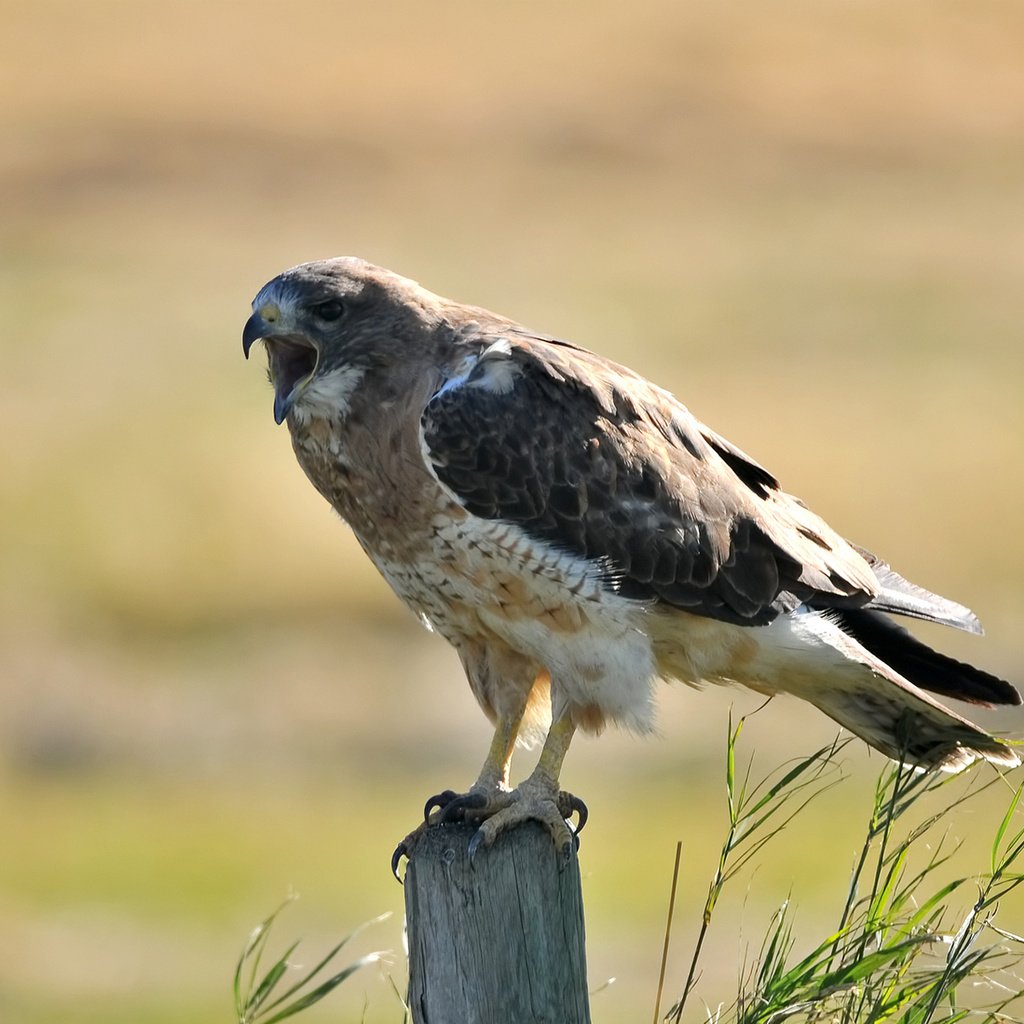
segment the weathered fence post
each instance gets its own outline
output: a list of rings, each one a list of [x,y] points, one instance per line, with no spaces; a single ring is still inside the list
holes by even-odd
[[[578,860],[574,854],[567,864],[561,860],[548,833],[538,825],[528,822],[499,837],[492,847],[479,850],[471,864],[467,848],[475,828],[467,824],[438,825],[427,829],[412,850],[404,880],[410,968],[409,1003],[414,1024],[590,1024],[586,974],[583,904]]]

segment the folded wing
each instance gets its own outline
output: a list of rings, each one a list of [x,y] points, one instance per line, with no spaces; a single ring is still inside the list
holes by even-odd
[[[424,410],[422,425],[426,455],[437,478],[476,516],[513,522],[532,536],[599,564],[609,587],[632,599],[663,602],[693,613],[743,625],[762,625],[806,602],[822,607],[855,608],[869,604],[881,590],[870,562],[794,497],[782,492],[773,476],[730,443],[705,427],[671,396],[629,370],[572,345],[511,332],[481,349],[470,367],[439,390]]]

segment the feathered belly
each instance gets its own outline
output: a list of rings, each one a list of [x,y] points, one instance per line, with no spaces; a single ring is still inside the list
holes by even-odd
[[[500,642],[547,669],[551,676],[552,710],[557,717],[565,706],[577,709],[580,727],[599,729],[608,718],[635,729],[648,730],[652,723],[651,690],[658,674],[645,624],[647,606],[618,596],[593,564],[534,540],[514,525],[468,517],[436,516],[428,540],[411,558],[389,559],[367,547],[368,553],[396,593],[430,626],[454,644]]]

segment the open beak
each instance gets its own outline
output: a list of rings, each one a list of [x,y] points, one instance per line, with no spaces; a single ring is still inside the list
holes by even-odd
[[[271,379],[275,388],[274,417],[277,424],[281,424],[316,370],[319,353],[314,344],[303,335],[287,332],[274,323],[268,321],[258,313],[254,313],[245,324],[242,335],[243,353],[247,359],[255,341],[263,340],[266,346]]]
[[[247,360],[254,343],[260,339],[272,336],[275,328],[258,313],[253,313],[247,321],[243,329],[242,340],[243,354]]]

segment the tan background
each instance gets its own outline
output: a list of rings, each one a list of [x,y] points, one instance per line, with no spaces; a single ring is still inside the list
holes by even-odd
[[[292,262],[354,252],[464,301],[483,304],[628,362],[674,391],[699,416],[752,453],[847,535],[892,559],[907,576],[973,605],[989,628],[986,640],[944,634],[944,647],[1019,681],[1024,562],[1020,450],[1024,434],[1024,7],[1000,2],[587,3],[312,3],[6,1],[0,45],[0,374],[0,1018],[9,1023],[227,1021],[232,961],[248,929],[293,886],[304,898],[282,923],[282,938],[305,934],[312,949],[402,901],[386,860],[428,793],[473,779],[488,738],[451,654],[402,611],[295,466],[259,366],[243,363],[238,335],[257,287]],[[728,706],[754,707],[749,697],[664,690],[661,736],[582,741],[569,757],[564,782],[587,797],[593,815],[584,846],[593,987],[617,977],[593,1002],[603,1023],[650,1018],[674,839],[688,843],[670,981],[676,992],[723,823],[721,765]],[[711,1006],[730,999],[744,943],[757,945],[769,912],[793,889],[809,934],[835,918],[878,758],[857,745],[846,754],[851,780],[790,833],[722,909],[700,994]],[[766,768],[833,735],[817,713],[777,701],[750,724],[751,744]],[[402,1015],[382,972],[365,971],[308,1020],[390,1021]],[[401,988],[400,915],[358,945],[391,948]],[[1000,809],[957,822],[983,835]]]

